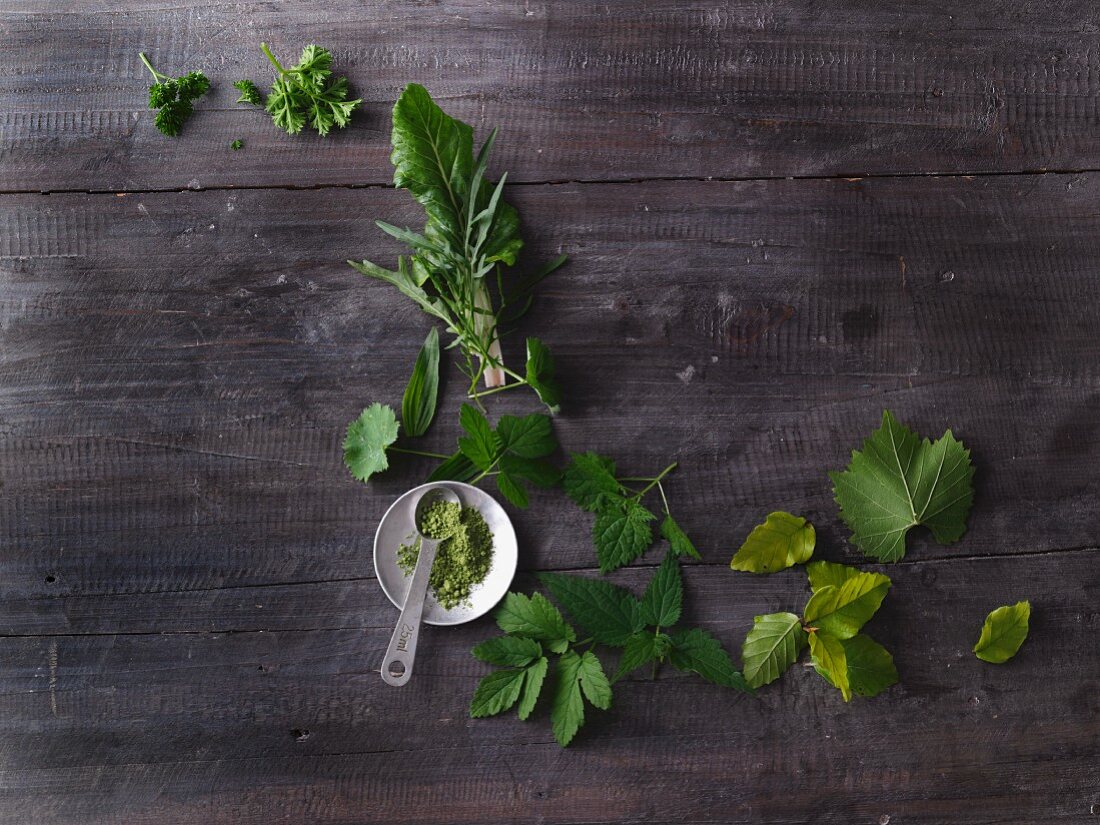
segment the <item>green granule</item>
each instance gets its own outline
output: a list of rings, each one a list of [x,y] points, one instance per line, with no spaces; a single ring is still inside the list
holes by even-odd
[[[470,603],[470,592],[486,578],[491,564],[493,549],[493,534],[481,513],[475,508],[439,500],[425,509],[420,528],[425,536],[446,536],[440,543],[429,579],[429,585],[438,603],[446,610]],[[397,564],[406,576],[411,575],[416,565],[421,541],[417,538],[408,544],[401,545],[397,552]]]

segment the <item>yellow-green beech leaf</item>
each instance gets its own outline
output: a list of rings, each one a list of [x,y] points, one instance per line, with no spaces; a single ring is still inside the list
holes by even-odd
[[[764,523],[755,527],[731,561],[731,569],[755,573],[772,573],[809,560],[815,547],[815,528],[803,518],[780,511],[769,513]]]
[[[851,698],[851,693],[846,656],[842,641],[829,634],[820,632],[809,633],[809,645],[814,667],[830,682],[841,691],[844,701],[848,702]]]
[[[845,565],[824,561],[815,561],[806,565],[806,571],[812,591],[815,592],[828,585],[840,586],[849,579],[859,575],[861,571],[857,568]]]
[[[852,531],[854,543],[867,555],[885,562],[896,561],[904,556],[907,532],[914,526],[923,525],[930,529],[937,541],[946,545],[959,540],[966,531],[966,520],[973,501],[973,469],[969,451],[948,431],[935,442],[923,439],[897,421],[889,411],[884,411],[881,427],[864,442],[862,451],[853,451],[850,464],[844,472],[830,474],[842,518]]]
[[[979,640],[974,648],[975,655],[983,661],[999,664],[1005,662],[1016,654],[1028,635],[1031,607],[1029,601],[1022,601],[1012,605],[1002,606],[992,611],[984,622]]]
[[[863,633],[841,641],[847,664],[847,674],[852,693],[866,697],[873,697],[898,682],[898,674],[891,655],[885,648]],[[820,675],[836,687],[831,673],[815,667]]]
[[[839,639],[848,639],[855,635],[879,608],[891,585],[890,579],[882,574],[861,572],[839,585],[827,585],[814,592],[806,606],[804,614],[807,626],[813,626]]]
[[[806,644],[806,634],[797,615],[789,613],[775,613],[755,617],[753,627],[746,636],[742,648],[743,674],[750,687],[757,688],[776,680],[792,664],[797,660],[799,654]]]

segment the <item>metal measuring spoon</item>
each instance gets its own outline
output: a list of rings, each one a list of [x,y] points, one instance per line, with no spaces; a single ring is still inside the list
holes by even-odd
[[[461,505],[458,495],[446,485],[441,484],[426,489],[417,501],[414,510],[414,524],[416,532],[420,539],[418,558],[399,618],[385,655],[381,670],[383,681],[394,686],[402,686],[410,681],[430,574],[441,539],[426,536],[421,530],[421,519],[426,508],[440,500]]]

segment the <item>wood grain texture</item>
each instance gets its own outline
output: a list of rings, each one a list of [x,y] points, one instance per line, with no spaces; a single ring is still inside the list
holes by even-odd
[[[125,190],[274,185],[386,183],[390,106],[405,82],[424,82],[451,112],[473,123],[482,135],[501,124],[498,159],[516,181],[635,179],[641,177],[717,178],[1098,168],[1100,155],[1095,138],[1100,71],[1095,8],[1083,0],[1041,3],[994,0],[934,7],[868,0],[709,3],[690,0],[564,4],[533,0],[363,3],[356,0],[227,3],[193,0],[120,5],[99,0],[33,1],[0,7],[0,28],[9,58],[0,67],[0,190]],[[243,75],[269,82],[271,73],[258,48],[262,39],[290,58],[308,41],[327,45],[365,103],[350,129],[327,138],[284,135],[259,111],[237,103],[231,83]],[[155,130],[145,100],[149,77],[136,56],[145,49],[162,71],[204,70],[217,83],[181,139],[166,139]],[[233,139],[244,139],[245,150],[230,152]]]

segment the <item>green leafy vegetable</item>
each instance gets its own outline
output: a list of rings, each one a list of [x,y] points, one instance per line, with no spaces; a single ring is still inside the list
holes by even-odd
[[[266,43],[261,43],[261,49],[277,72],[270,91],[265,98],[254,83],[247,79],[238,80],[232,85],[242,93],[237,101],[265,107],[276,126],[292,135],[300,132],[307,124],[324,137],[334,126],[342,128],[349,124],[352,113],[362,103],[361,99],[347,100],[349,88],[345,77],[332,77],[332,55],[327,49],[308,44],[303,50],[298,64],[285,69],[275,57]]]
[[[765,522],[755,527],[729,564],[732,569],[755,573],[772,573],[809,560],[813,553],[815,544],[815,528],[803,518],[779,511],[768,514]]]
[[[233,151],[237,151],[241,149],[244,145],[243,141],[239,139],[236,139],[231,142],[230,147]]]
[[[974,472],[969,453],[949,430],[937,441],[923,440],[895,419],[889,411],[884,411],[881,427],[864,442],[862,452],[854,450],[847,471],[830,474],[843,520],[852,529],[854,543],[867,555],[885,562],[896,561],[904,556],[906,535],[913,526],[927,526],[939,543],[951,543],[961,538],[966,528],[966,519],[973,501],[972,481]]]
[[[506,633],[520,636],[546,643],[552,652],[561,653],[576,639],[575,632],[565,621],[558,610],[541,594],[535,593],[530,596],[510,592],[496,612],[496,619],[499,627]]]
[[[488,159],[496,134],[492,133],[474,158],[472,128],[442,111],[422,86],[409,84],[394,106],[392,140],[395,187],[407,189],[424,209],[428,219],[422,234],[378,221],[379,228],[411,247],[411,255],[398,257],[396,270],[389,270],[368,261],[347,262],[363,274],[391,284],[416,303],[425,312],[443,322],[464,355],[464,370],[470,379],[470,398],[519,386],[530,386],[554,413],[560,404],[560,393],[554,380],[554,363],[539,339],[528,339],[526,375],[505,368],[499,342],[501,323],[520,317],[530,304],[533,285],[563,263],[563,256],[512,290],[505,290],[501,268],[513,266],[522,247],[518,214],[502,197],[506,174],[493,186],[486,177]],[[479,394],[475,388],[483,378],[488,391]]]
[[[974,648],[975,655],[983,661],[999,664],[1008,661],[1016,654],[1028,635],[1031,607],[1029,601],[1021,601],[1013,605],[1005,605],[994,610],[985,618],[979,640]]]
[[[661,480],[677,466],[672,463],[653,478],[619,478],[613,461],[594,452],[573,455],[562,475],[562,484],[568,496],[582,509],[596,514],[592,535],[601,572],[606,573],[630,563],[645,552],[653,542],[652,523],[657,516],[640,503],[645,495],[655,487],[659,493],[666,518],[659,529],[677,555],[699,556],[691,541],[671,517]],[[639,489],[628,487],[628,483],[646,485]]]
[[[640,603],[628,590],[598,579],[555,573],[542,573],[539,578],[552,595],[573,619],[594,640],[607,646],[618,647],[625,645],[632,635],[644,627]]]
[[[201,72],[193,71],[176,79],[156,71],[144,53],[139,53],[139,58],[153,76],[154,82],[149,88],[148,108],[159,110],[154,121],[157,129],[167,136],[178,136],[184,123],[193,113],[193,101],[204,95],[210,87],[210,80]]]
[[[436,409],[439,378],[439,341],[438,330],[433,327],[429,332],[415,362],[413,371],[405,390],[402,403],[402,423],[408,436],[418,437],[424,434],[432,422]]]
[[[345,464],[356,479],[365,482],[374,474],[388,468],[387,450],[397,438],[399,426],[391,407],[375,403],[365,409],[358,418],[349,425],[343,447]]]
[[[683,587],[679,566],[676,555],[670,552],[665,557],[660,566],[649,583],[641,601],[641,618],[645,624],[660,627],[671,627],[677,624],[681,614],[683,598]]]
[[[746,637],[742,649],[744,675],[749,685],[757,688],[776,680],[795,661],[807,642],[807,635],[803,629],[798,616],[790,613],[776,613],[755,617],[753,627]]]
[[[472,652],[475,657],[487,663],[505,666],[520,667],[527,665],[542,655],[542,648],[539,642],[533,639],[515,636],[503,636],[488,640],[476,646]]]

